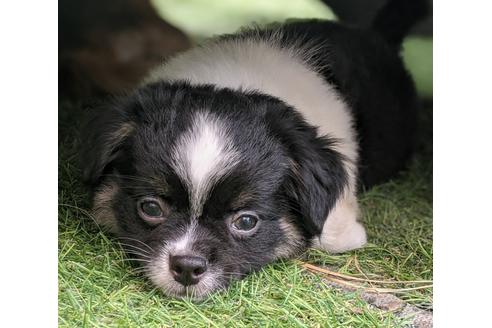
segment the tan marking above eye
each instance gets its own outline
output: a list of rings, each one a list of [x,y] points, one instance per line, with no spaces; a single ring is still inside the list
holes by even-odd
[[[112,133],[112,137],[114,138],[116,142],[118,142],[127,137],[135,130],[135,124],[131,122],[126,122],[122,124],[121,125],[117,130]]]
[[[100,188],[97,189],[94,194],[93,201],[92,214],[95,219],[96,223],[100,225],[105,229],[113,233],[118,233],[118,228],[117,221],[114,214],[112,207],[112,202],[114,197],[118,190],[116,183],[112,182],[103,182]]]

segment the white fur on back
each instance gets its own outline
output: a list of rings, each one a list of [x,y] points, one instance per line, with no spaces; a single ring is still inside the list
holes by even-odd
[[[193,214],[197,216],[200,215],[203,203],[214,182],[227,173],[237,163],[238,155],[233,146],[227,133],[227,129],[219,120],[208,113],[202,112],[195,117],[189,131],[185,132],[180,138],[174,147],[173,154],[173,166],[177,173],[186,183],[191,191],[190,198]]]

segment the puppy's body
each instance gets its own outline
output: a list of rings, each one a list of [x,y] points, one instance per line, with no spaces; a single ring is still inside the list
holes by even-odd
[[[366,240],[364,228],[357,222],[358,214],[356,191],[359,181],[368,186],[394,176],[410,155],[416,112],[416,98],[413,85],[400,60],[397,49],[403,33],[411,22],[390,33],[383,29],[392,10],[390,5],[375,22],[375,32],[349,28],[331,22],[313,21],[297,22],[225,36],[177,56],[152,72],[139,89],[129,96],[119,99],[110,110],[98,116],[88,137],[86,177],[96,188],[95,204],[100,222],[127,240],[130,251],[145,259],[149,278],[169,294],[179,296],[189,293],[201,297],[216,289],[226,286],[231,277],[239,277],[276,259],[294,256],[311,245],[333,252],[341,252],[362,246]]]

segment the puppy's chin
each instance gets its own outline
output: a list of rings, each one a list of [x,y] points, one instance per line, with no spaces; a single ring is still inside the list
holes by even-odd
[[[165,295],[176,298],[181,299],[190,299],[196,301],[200,301],[205,299],[211,294],[217,291],[225,289],[227,287],[226,285],[222,286],[218,285],[214,287],[214,284],[209,285],[204,280],[195,285],[188,286],[184,286],[174,281],[164,281],[156,275],[152,275],[151,279],[155,285],[159,287]],[[213,277],[209,280],[213,281]]]
[[[156,258],[147,264],[145,272],[154,285],[161,289],[165,295],[181,299],[203,300],[211,294],[217,291],[225,289],[229,285],[229,281],[234,277],[228,275],[221,270],[213,267],[208,270],[196,285],[185,286],[175,280],[170,273],[169,264],[169,251],[165,246]]]

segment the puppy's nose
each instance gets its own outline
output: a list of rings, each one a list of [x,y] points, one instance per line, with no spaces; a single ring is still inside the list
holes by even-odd
[[[186,286],[197,284],[207,269],[207,260],[201,257],[184,255],[180,255],[178,256],[171,256],[170,261],[170,270],[175,280]]]

